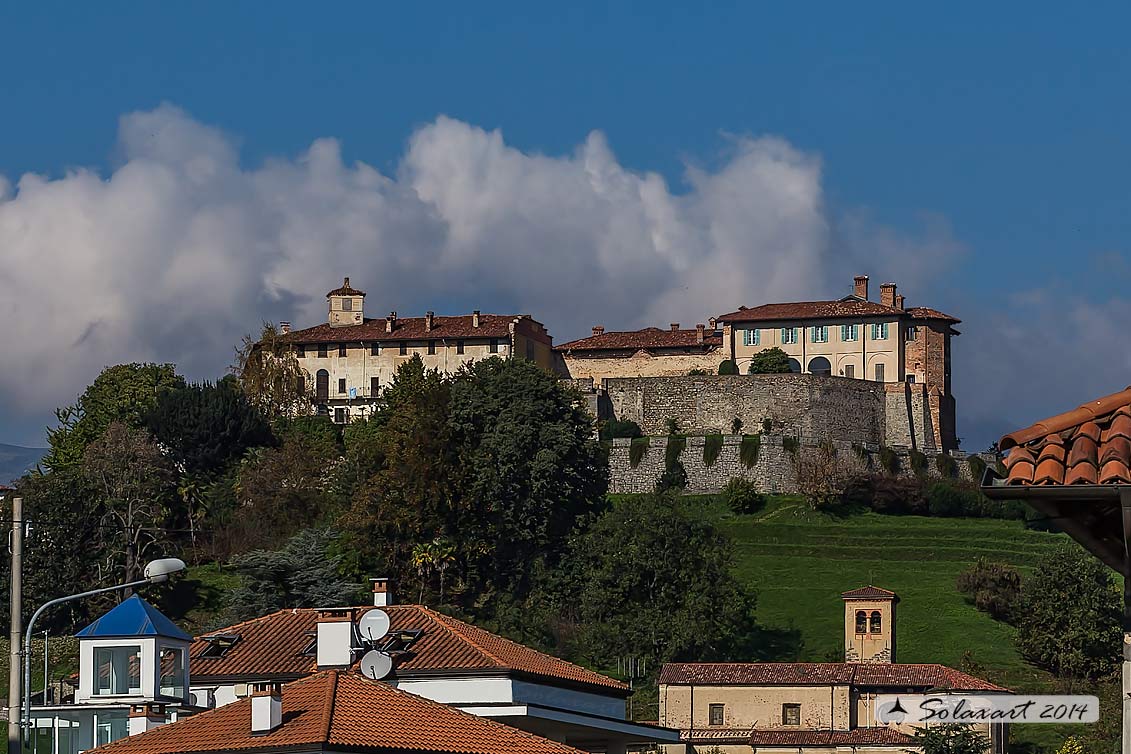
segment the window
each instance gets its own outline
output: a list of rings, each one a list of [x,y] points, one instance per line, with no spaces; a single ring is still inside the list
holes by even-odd
[[[378,342],[373,342],[370,348],[371,356],[380,356],[380,347]]]
[[[884,364],[879,363],[874,366],[875,378],[875,382],[884,382]]]
[[[346,357],[347,353],[347,346],[344,344],[339,344],[338,349],[338,357]]]
[[[407,355],[407,350],[408,346],[406,341],[399,341],[399,355]]]
[[[888,337],[888,323],[877,323],[871,325],[871,336],[873,340],[886,340]]]
[[[847,378],[854,378],[854,365],[849,364],[844,366],[844,376]]]
[[[855,634],[862,634],[867,633],[867,615],[865,611],[860,610],[855,613]]]
[[[326,344],[320,344],[317,349],[317,353],[318,357],[323,358],[327,357],[327,348]]]
[[[880,611],[872,611],[870,618],[870,633],[876,634],[881,632],[882,624],[882,619]]]
[[[436,352],[436,345],[435,341],[428,341],[428,351],[427,351],[429,355],[434,355]]]
[[[709,704],[709,725],[714,726],[720,726],[724,725],[724,704]]]
[[[353,311],[353,302],[352,298],[342,298],[341,301],[341,311]]]
[[[906,341],[910,342],[912,341],[916,341],[918,336],[918,326],[909,326],[906,331]]]
[[[341,377],[338,381],[338,393],[342,394],[346,393],[346,379]]]
[[[338,407],[340,408],[335,408],[335,416],[334,421],[339,424],[345,424],[347,416],[345,408]]]
[[[498,339],[494,338],[490,340],[489,351],[491,353],[498,353],[499,349],[499,344]]]
[[[327,370],[321,369],[316,374],[316,400],[320,403],[324,403],[328,400],[329,382],[329,374]]]
[[[816,343],[824,343],[828,342],[828,326],[815,326],[811,328],[811,342]]]
[[[300,374],[297,379],[296,386],[298,391],[300,395],[305,395],[306,391],[305,386],[305,375]]]
[[[301,344],[296,346],[296,356],[299,358],[305,358],[305,346]]]
[[[379,391],[379,378],[375,376],[371,377],[370,384],[370,396],[374,397],[378,395]]]
[[[850,342],[858,340],[859,336],[859,325],[854,324],[850,325],[841,325],[841,340],[845,342]]]
[[[782,724],[789,726],[800,726],[800,704],[782,704]]]
[[[197,656],[200,658],[216,659],[224,657],[233,646],[239,641],[240,637],[238,634],[215,634],[217,635],[206,636],[202,638],[207,643],[207,647]]]
[[[166,647],[161,650],[160,658],[161,678],[160,685],[161,695],[178,699],[184,699],[187,694],[185,679],[185,668],[184,649]]]
[[[782,344],[796,344],[799,339],[799,328],[793,327],[795,328],[783,328],[781,331],[781,340]]]
[[[760,329],[747,329],[743,331],[743,345],[748,346],[760,346]]]
[[[140,650],[138,646],[120,646],[118,647],[101,647],[95,648],[94,662],[96,670],[94,695],[124,695],[141,693]]]
[[[916,378],[915,374],[907,374],[906,377],[906,382],[909,384],[915,384],[916,380]]]
[[[456,344],[456,348],[457,354],[464,354],[465,350],[465,344],[463,340],[457,340]]]

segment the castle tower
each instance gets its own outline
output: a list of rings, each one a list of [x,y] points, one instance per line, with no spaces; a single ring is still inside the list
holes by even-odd
[[[342,287],[332,290],[327,294],[328,306],[328,322],[331,327],[339,327],[362,324],[364,320],[363,313],[363,305],[365,293],[351,287],[349,277],[345,277]]]
[[[845,662],[895,663],[895,606],[900,598],[893,592],[870,585],[842,593],[845,608],[844,631]]]

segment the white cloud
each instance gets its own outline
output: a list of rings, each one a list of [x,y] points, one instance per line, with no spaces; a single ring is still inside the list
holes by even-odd
[[[620,164],[602,134],[594,131],[571,155],[526,154],[507,145],[502,136],[444,116],[414,132],[395,175],[387,176],[364,163],[344,164],[337,141],[319,138],[300,156],[244,168],[234,139],[169,105],[121,118],[118,168],[108,175],[78,169],[56,179],[24,174],[13,186],[0,175],[0,276],[11,293],[0,299],[6,334],[0,368],[0,402],[35,415],[70,400],[105,365],[130,360],[175,360],[190,377],[219,376],[230,361],[233,345],[264,318],[310,325],[324,318],[324,293],[346,275],[369,293],[366,303],[370,316],[460,308],[528,312],[548,325],[558,341],[585,333],[594,322],[624,328],[679,321],[689,325],[743,304],[846,293],[854,271],[901,275],[900,283],[919,282],[960,251],[944,223],[929,225],[913,236],[901,235],[855,214],[838,221],[824,204],[820,160],[777,138],[733,138],[716,168],[688,168],[686,191],[676,192],[658,174],[634,171]]]

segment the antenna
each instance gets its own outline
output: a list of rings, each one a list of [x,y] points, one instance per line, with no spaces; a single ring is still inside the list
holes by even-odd
[[[360,664],[360,670],[365,677],[375,680],[380,680],[386,677],[391,672],[393,664],[392,659],[388,654],[377,650],[371,650],[362,657]]]
[[[373,609],[366,612],[358,622],[358,633],[363,641],[372,643],[379,640],[388,634],[391,626],[391,620],[387,613],[379,609]]]

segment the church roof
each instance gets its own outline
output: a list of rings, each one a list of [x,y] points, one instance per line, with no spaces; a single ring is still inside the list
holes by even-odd
[[[179,628],[168,618],[136,593],[95,620],[76,634],[77,638],[106,638],[148,636],[160,637],[191,641],[191,637]]]
[[[891,591],[870,585],[868,586],[859,588],[841,593],[842,600],[858,600],[887,599],[898,600],[898,596]]]

